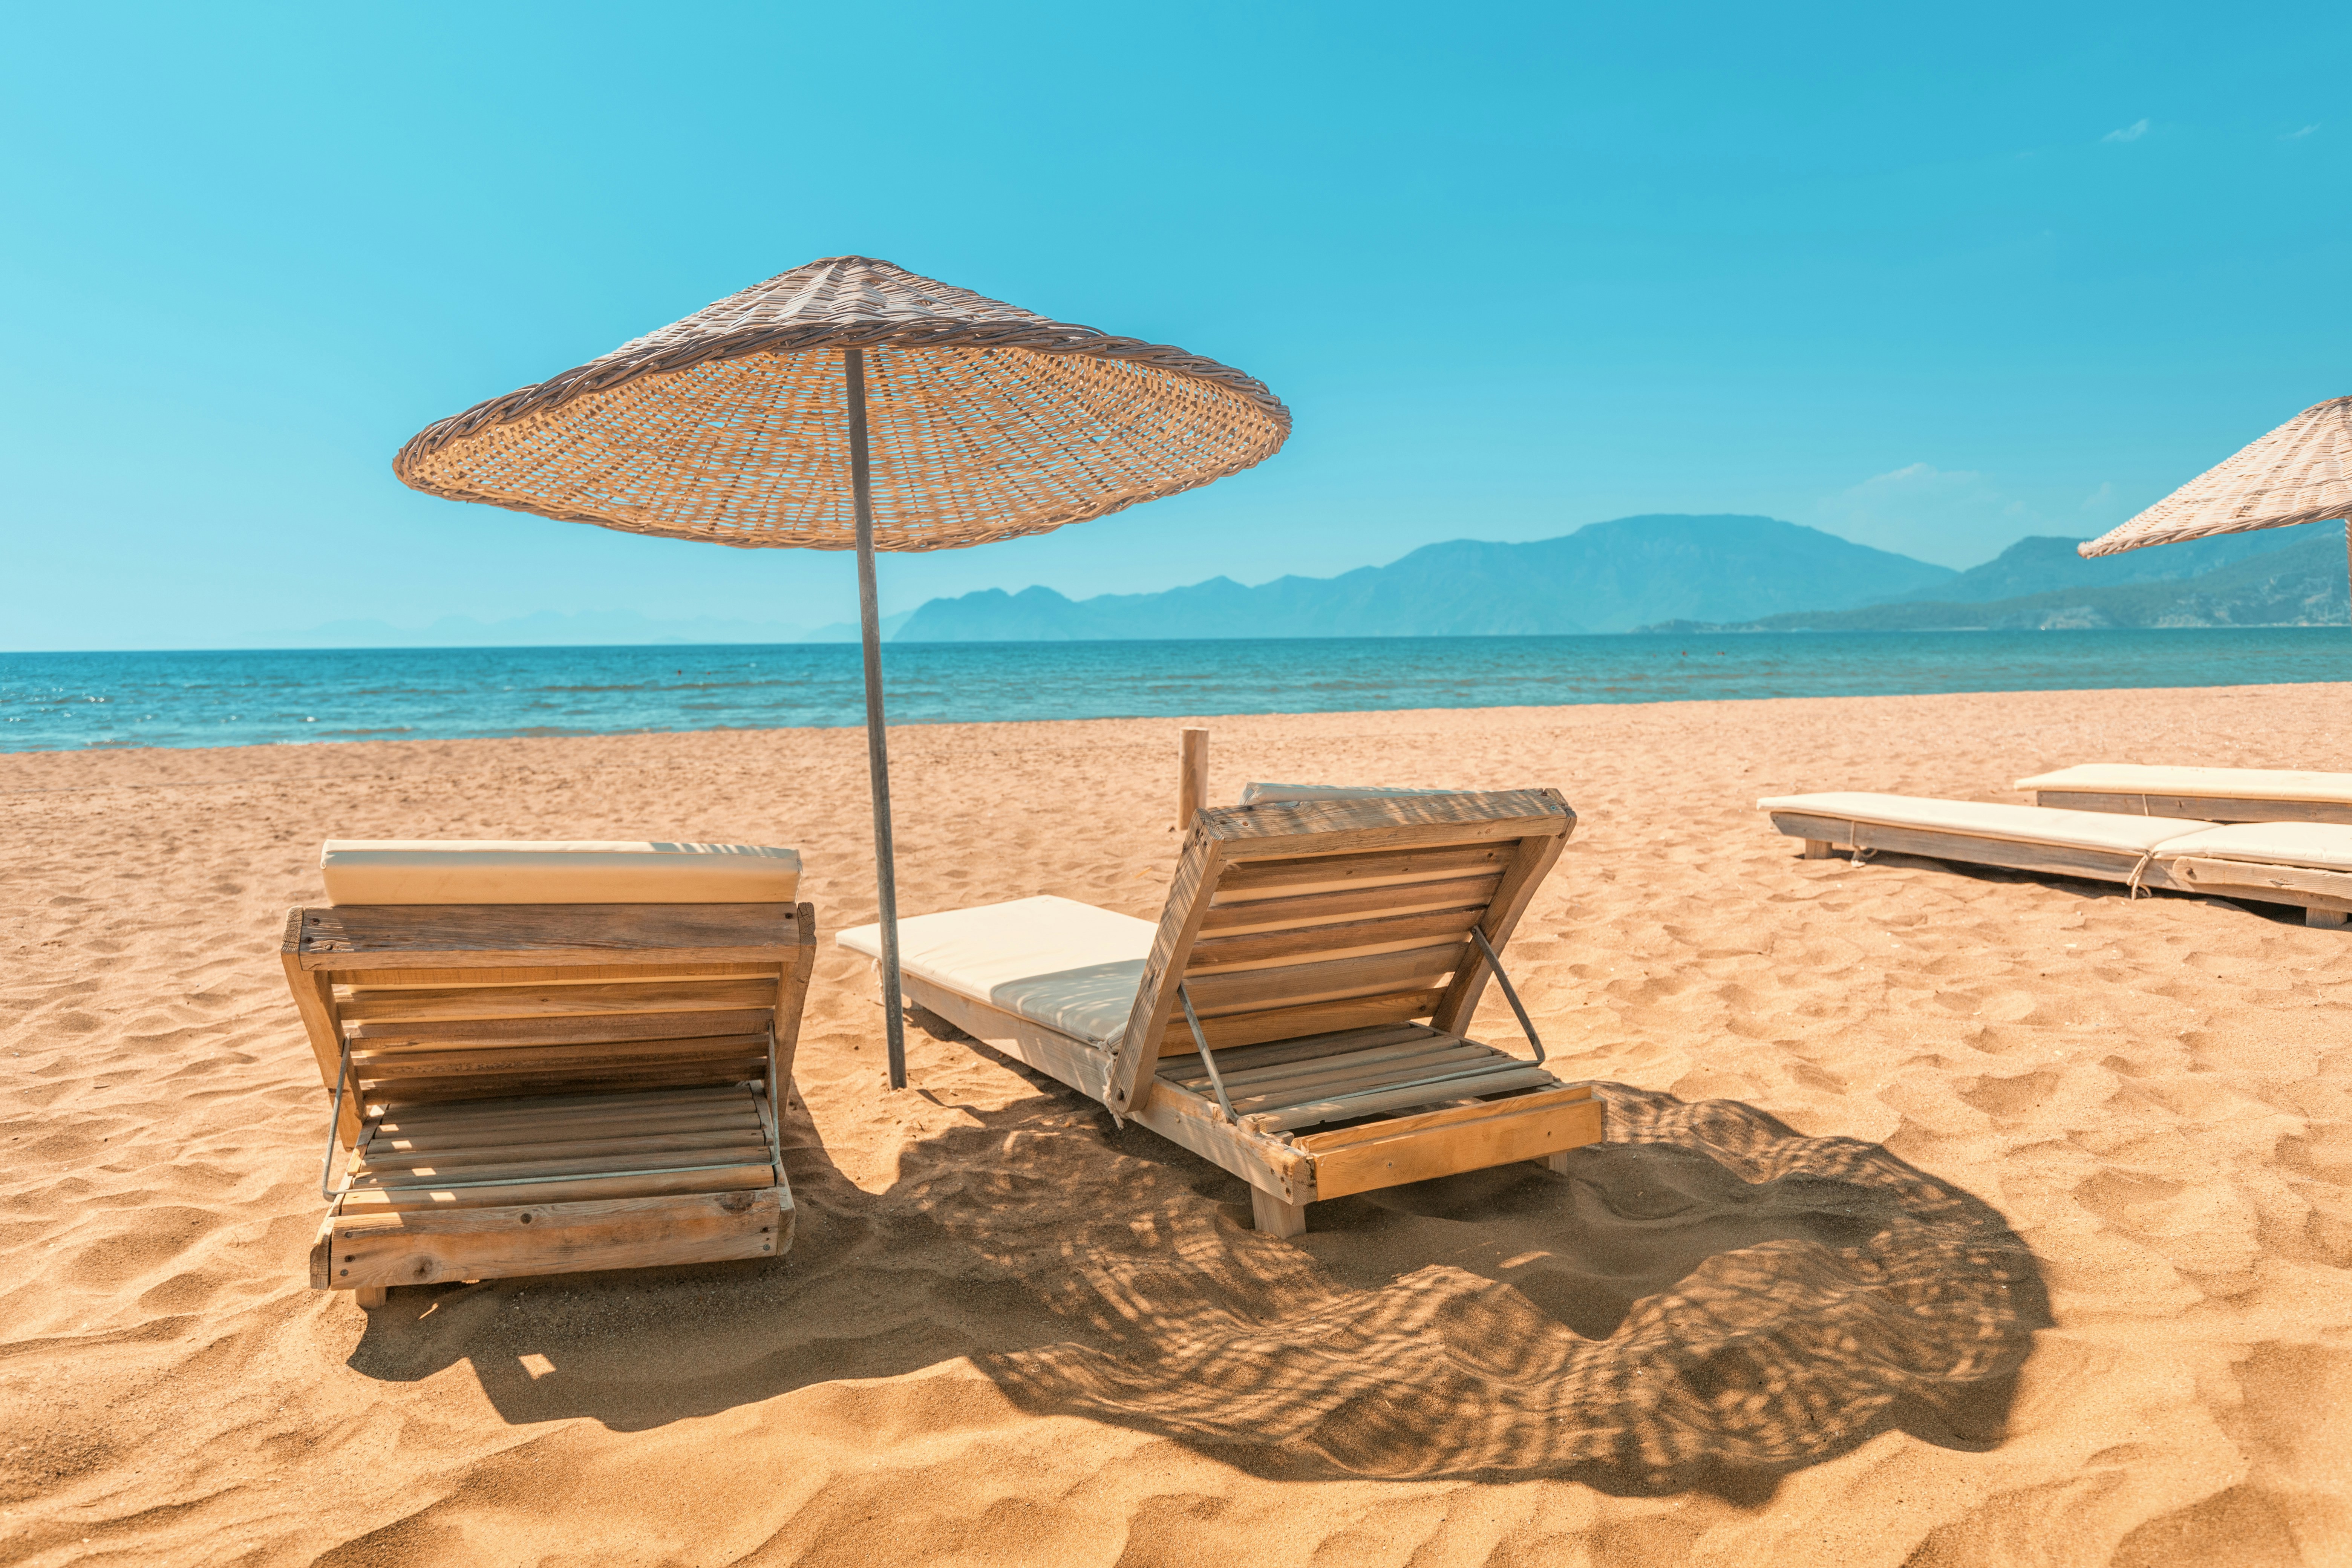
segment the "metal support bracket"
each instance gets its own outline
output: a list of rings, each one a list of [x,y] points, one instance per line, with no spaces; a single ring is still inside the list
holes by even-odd
[[[1224,1088],[1212,1052],[1185,986],[1180,982],[1177,988],[1177,994],[1219,1104],[1229,1122],[1237,1124],[1237,1119]]]
[[[1484,955],[1518,1022],[1533,1047],[1536,1063],[1539,1065],[1546,1060],[1546,1050],[1516,990],[1500,963],[1499,958],[1483,929],[1474,924],[1470,932]]]

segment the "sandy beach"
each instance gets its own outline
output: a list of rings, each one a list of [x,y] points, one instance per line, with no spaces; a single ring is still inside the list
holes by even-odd
[[[1238,1180],[944,1027],[909,1030],[910,1089],[888,1094],[868,967],[829,938],[874,916],[863,734],[852,729],[0,756],[0,1563],[1399,1564],[2331,1564],[2352,1559],[2352,933],[2304,928],[2296,912],[1905,859],[1807,861],[1752,808],[1759,795],[1851,787],[2013,802],[2014,777],[2081,761],[2352,768],[2347,687],[2316,685],[1208,719],[1215,801],[1251,780],[1560,788],[1580,825],[1507,956],[1561,1076],[1611,1084],[1611,1136],[1561,1177],[1528,1164],[1317,1205],[1304,1238],[1258,1236]],[[401,1289],[373,1314],[304,1283],[325,1105],[276,956],[285,910],[321,900],[316,858],[326,837],[672,837],[797,846],[823,935],[785,1137],[799,1234],[780,1260]],[[906,727],[891,736],[905,912],[1053,893],[1154,919],[1175,853],[1173,721]],[[1477,1033],[1525,1048],[1501,995],[1489,992]]]

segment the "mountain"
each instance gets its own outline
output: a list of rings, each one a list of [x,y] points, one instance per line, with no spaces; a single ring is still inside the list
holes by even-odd
[[[2294,537],[2285,545],[2186,578],[2083,586],[1982,602],[1895,602],[1844,610],[1774,615],[1739,625],[1705,626],[1709,631],[1904,631],[1975,629],[2085,629],[2270,626],[2343,625],[2348,613],[2346,543],[2343,524],[2324,523],[2272,531]],[[1703,629],[1686,621],[1648,628],[1660,631]],[[2158,554],[2184,546],[2163,546],[2132,553]]]
[[[1987,603],[2073,588],[2178,580],[2192,577],[2248,559],[2298,544],[2326,523],[2240,533],[2085,559],[2076,552],[2077,540],[2043,536],[2021,540],[1992,561],[1962,573],[1952,582],[1911,591],[1887,602]]]
[[[1077,602],[1041,586],[1013,594],[992,590],[924,603],[896,636],[898,641],[1068,640],[1383,636],[1545,635],[1621,632],[1660,620],[1744,621],[1785,611],[1856,606],[1936,588],[1959,578],[1952,570],[1855,544],[1816,530],[1764,517],[1652,515],[1591,524],[1563,537],[1525,544],[1457,541],[1423,547],[1386,566],[1362,568],[1326,579],[1288,576],[1252,588],[1224,577],[1155,594],[1099,595]]]
[[[442,616],[422,629],[402,629],[382,620],[343,620],[259,639],[257,647],[308,648],[439,647],[446,647],[690,645],[762,645],[856,641],[859,634],[856,623],[833,623],[817,626],[699,616],[687,620],[659,620],[632,610],[562,613],[548,611],[486,623],[468,616]],[[887,638],[908,618],[906,612],[882,618],[882,632]]]

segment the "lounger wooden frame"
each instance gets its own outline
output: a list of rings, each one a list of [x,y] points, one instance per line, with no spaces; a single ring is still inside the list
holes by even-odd
[[[310,1257],[312,1287],[356,1291],[371,1306],[393,1285],[778,1256],[789,1246],[795,1216],[776,1141],[816,941],[810,904],[349,906],[289,910],[281,963],[336,1116],[329,1163],[333,1195]]]
[[[1803,855],[1813,859],[1855,850],[1905,854],[1942,860],[2109,881],[2145,889],[2303,907],[2308,925],[2340,926],[2352,912],[2352,873],[2189,856],[2169,857],[2079,847],[2045,845],[1938,829],[1883,825],[1784,809],[1769,813],[1775,827],[1784,835],[1804,840]]]
[[[1551,1160],[1601,1137],[1601,1110],[1586,1087],[1563,1085],[1549,1069],[1462,1037],[1493,972],[1471,934],[1474,925],[1499,953],[1573,828],[1575,816],[1554,790],[1282,803],[1201,810],[1188,833],[1126,1031],[1109,1050],[908,974],[908,1000],[1234,1173],[1250,1184],[1258,1227],[1288,1237],[1303,1231],[1307,1203],[1520,1160]],[[1234,1109],[1229,1117],[1206,1071],[1178,994],[1188,993]]]
[[[2162,792],[2123,792],[2043,789],[2026,792],[2039,806],[2125,815],[2195,819],[2221,823],[2283,821],[2352,824],[2352,804],[2332,801],[2253,798],[2216,795],[2189,795]]]

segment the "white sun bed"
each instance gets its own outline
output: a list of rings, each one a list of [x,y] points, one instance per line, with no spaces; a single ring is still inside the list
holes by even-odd
[[[2161,817],[2194,817],[2223,822],[2282,821],[2352,824],[2352,773],[2302,771],[2095,763],[2074,766],[2018,780],[2014,787],[2033,796],[2036,805]]]
[[[2352,826],[2303,822],[2266,822],[2221,826],[2209,821],[1852,792],[1767,797],[1758,802],[1781,833],[1804,840],[1806,858],[1824,858],[1842,850],[1862,855],[1881,851],[2123,883],[2137,889],[2162,889],[2302,906],[2311,925],[2342,926],[2352,910]]]

